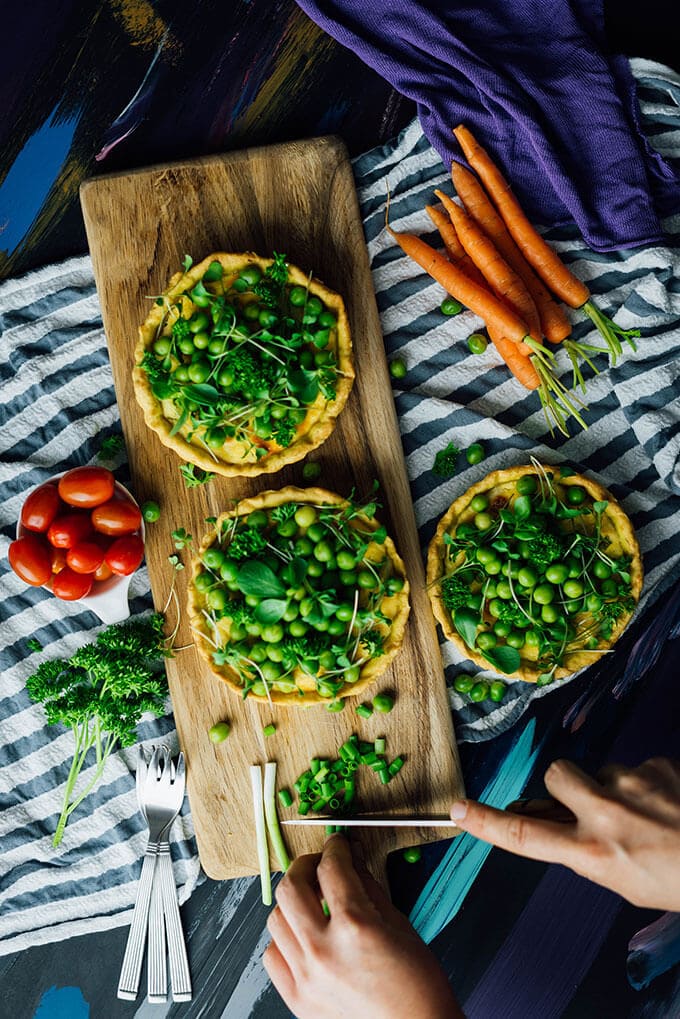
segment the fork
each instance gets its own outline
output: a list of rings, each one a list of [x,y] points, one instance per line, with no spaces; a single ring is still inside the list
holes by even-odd
[[[159,842],[155,882],[159,885],[168,943],[169,966],[173,1000],[179,1002],[190,1001],[192,997],[192,989],[186,949],[178,903],[168,837],[170,826],[168,826]],[[171,782],[184,790],[185,782],[185,761],[181,752],[175,769],[174,762],[170,762]]]
[[[150,907],[153,901],[155,921],[150,931],[151,936],[149,976],[151,1000],[161,1002],[166,1000],[165,978],[157,969],[165,966],[165,949],[163,923],[160,900],[152,896],[154,871],[160,843],[180,809],[184,793],[183,769],[181,782],[173,782],[175,770],[170,768],[168,749],[154,747],[148,769],[145,764],[138,770],[137,789],[149,827],[148,839],[139,882],[136,902],[122,966],[117,995],[124,1000],[135,1000],[139,985]]]

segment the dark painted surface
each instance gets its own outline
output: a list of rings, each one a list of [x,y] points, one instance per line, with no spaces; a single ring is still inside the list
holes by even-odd
[[[412,116],[412,109],[359,63],[312,27],[290,0],[237,0],[233,3],[126,0],[38,0],[5,27],[3,108],[0,112],[0,246],[4,276],[86,249],[76,193],[81,180],[93,174],[253,144],[330,132],[341,133],[354,153],[386,140]],[[490,854],[454,919],[432,943],[470,1016],[581,1019],[635,1016],[662,1017],[680,1013],[678,970],[661,973],[645,990],[635,990],[626,978],[627,944],[634,933],[659,915],[634,908],[561,869],[514,859],[495,850]],[[0,1014],[19,1019],[74,1019],[141,1015],[273,1019],[290,1014],[266,982],[259,963],[266,912],[253,884],[205,882],[183,908],[195,991],[192,1004],[158,1007],[116,1001],[115,992],[127,931],[121,929],[36,948],[0,960]],[[529,794],[540,792],[544,766],[556,756],[569,756],[594,770],[607,760],[639,761],[652,754],[678,753],[680,708],[677,663],[680,610],[676,603],[661,625],[657,611],[638,623],[600,670],[539,701],[514,730],[489,743],[461,747],[467,789],[476,796],[508,760],[518,731],[535,718],[534,744],[541,747],[528,786]],[[428,848],[417,866],[392,858],[389,870],[395,902],[408,912],[447,850],[444,844]],[[645,31],[644,55],[663,57],[666,33]],[[614,27],[626,51],[635,52],[635,33],[622,21]],[[650,950],[661,970],[667,949],[659,944]],[[611,691],[625,670],[628,686],[615,697]],[[578,728],[571,710],[581,699],[583,711]],[[634,662],[624,669],[632,646],[641,640]]]

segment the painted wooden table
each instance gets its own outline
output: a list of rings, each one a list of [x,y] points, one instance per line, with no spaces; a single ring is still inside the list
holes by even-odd
[[[313,26],[289,0],[243,0],[237,3],[130,0],[34,0],[29,12],[13,18],[2,57],[9,86],[0,116],[0,275],[12,275],[86,249],[77,197],[80,181],[95,174],[252,145],[335,132],[344,137],[352,154],[387,140],[414,115],[411,106]],[[468,1016],[483,1019],[667,1017],[680,1012],[677,971],[670,969],[669,949],[658,935],[626,966],[630,938],[659,914],[634,908],[563,869],[515,859],[499,852],[478,852],[475,865],[444,843],[426,847],[420,864],[407,864],[397,852],[387,862],[394,902],[434,931],[451,918],[432,943]],[[19,1019],[112,1019],[129,1016],[278,1019],[290,1014],[268,983],[259,960],[268,938],[256,883],[247,878],[226,882],[204,881],[182,909],[196,996],[190,1005],[151,1006],[116,1001],[115,989],[127,933],[125,928],[32,949],[0,959],[0,1014]],[[492,741],[460,747],[468,794],[478,796],[493,784],[504,789],[519,781],[528,796],[540,793],[545,765],[557,756],[569,756],[593,771],[609,759],[634,764],[653,754],[678,754],[680,697],[676,666],[680,623],[680,588],[659,608],[637,622],[602,668],[537,702],[513,729]],[[422,893],[437,870],[447,893]],[[611,691],[624,670],[629,683],[617,697]]]

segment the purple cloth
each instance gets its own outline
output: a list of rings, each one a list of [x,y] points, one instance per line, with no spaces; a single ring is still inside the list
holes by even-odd
[[[649,244],[663,239],[658,217],[680,210],[680,167],[673,168],[649,147],[639,127],[635,85],[626,58],[605,54],[602,0],[391,0],[296,0],[301,8],[320,26],[379,73],[402,94],[416,101],[423,131],[447,166],[452,159],[463,160],[450,130],[463,121],[500,166],[532,220],[550,226],[575,220],[590,247],[603,251]]]

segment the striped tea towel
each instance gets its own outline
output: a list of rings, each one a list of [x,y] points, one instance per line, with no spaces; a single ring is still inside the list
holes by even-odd
[[[96,618],[76,604],[61,603],[40,589],[29,589],[8,569],[7,550],[26,490],[60,470],[94,461],[104,437],[118,430],[118,417],[90,261],[82,257],[0,284],[0,660],[2,671],[0,694],[0,953],[129,922],[143,844],[143,825],[137,812],[133,776],[135,749],[118,753],[109,761],[103,782],[70,820],[63,843],[56,852],[50,845],[69,764],[70,735],[60,727],[46,727],[41,708],[29,702],[24,681],[45,655],[66,657],[99,630]],[[382,230],[387,178],[393,193],[394,227],[427,234],[431,227],[422,210],[434,187],[446,181],[441,164],[414,123],[395,144],[358,158],[355,169],[388,353],[405,357],[410,371],[395,396],[423,548],[452,498],[490,469],[522,461],[532,452],[553,462],[569,461],[594,473],[620,496],[638,531],[648,572],[644,598],[649,602],[668,586],[680,554],[679,414],[672,401],[677,396],[680,341],[680,286],[677,279],[679,220],[667,224],[670,246],[596,257],[566,230],[550,237],[589,282],[604,308],[626,327],[643,326],[638,354],[626,353],[620,364],[589,383],[591,430],[558,444],[547,433],[534,396],[524,393],[490,353],[481,358],[469,355],[463,341],[480,323],[469,314],[444,320],[437,310],[443,293],[401,255]],[[680,80],[662,67],[637,63],[648,131],[667,156],[680,153]],[[502,705],[466,705],[452,694],[459,740],[484,740],[510,725],[542,691],[515,682]],[[488,450],[487,461],[442,484],[430,472],[435,452],[453,438],[460,447],[481,439]],[[173,830],[175,873],[187,897],[200,875],[187,806]],[[170,717],[142,724],[139,737],[147,744],[162,737],[176,745]],[[131,590],[133,614],[151,608],[148,579],[143,569],[134,576]],[[26,647],[27,638],[36,637],[47,651],[39,656]],[[442,651],[450,667],[458,665],[454,651],[446,645]],[[589,330],[579,321],[574,334],[583,336]]]

